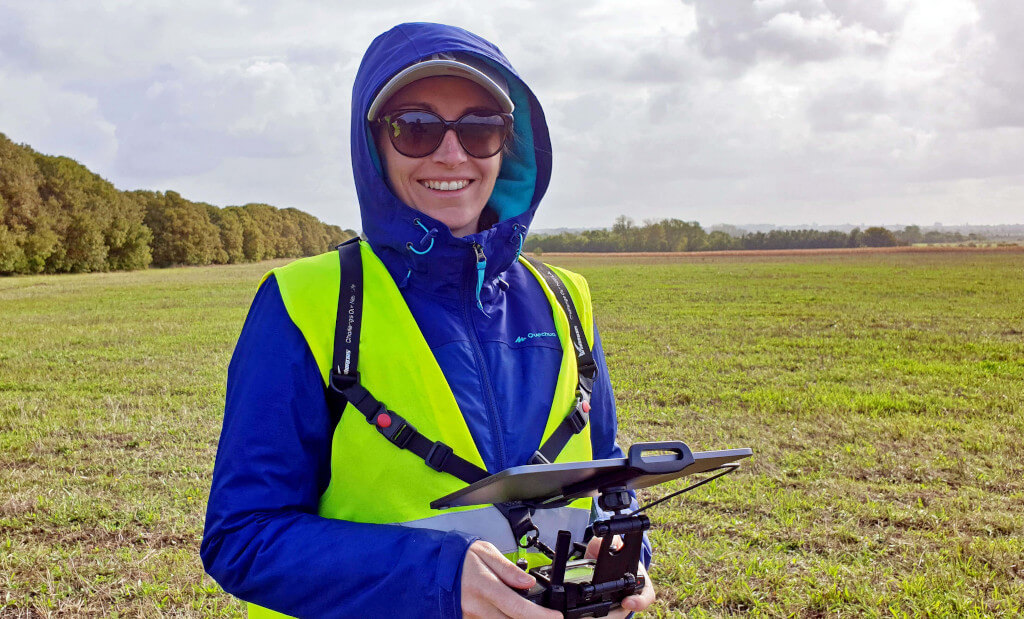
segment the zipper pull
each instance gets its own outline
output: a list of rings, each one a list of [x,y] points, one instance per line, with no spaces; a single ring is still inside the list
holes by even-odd
[[[474,242],[472,246],[475,253],[476,261],[477,278],[476,291],[476,300],[478,308],[483,312],[483,308],[480,296],[484,279],[486,264],[486,257],[482,246]]]

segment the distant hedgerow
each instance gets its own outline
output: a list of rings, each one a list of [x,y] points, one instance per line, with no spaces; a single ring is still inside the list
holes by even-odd
[[[157,266],[221,264],[313,255],[325,251],[357,233],[322,223],[311,215],[295,209],[279,209],[262,203],[222,208],[187,200],[175,192],[121,191],[73,159],[39,154],[26,145],[16,145],[0,132],[0,275],[131,270]]]

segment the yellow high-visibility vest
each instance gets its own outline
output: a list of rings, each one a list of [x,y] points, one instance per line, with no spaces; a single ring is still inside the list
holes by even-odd
[[[391,524],[448,531],[459,530],[487,540],[508,556],[522,556],[506,519],[494,506],[472,506],[440,511],[429,508],[430,502],[467,486],[459,478],[433,470],[413,452],[396,447],[376,430],[350,403],[333,433],[330,483],[320,499],[320,516],[364,523]],[[405,418],[423,435],[450,446],[458,456],[484,469],[484,464],[449,385],[390,274],[366,243],[360,243],[363,273],[363,307],[358,360],[360,383],[378,400]],[[332,360],[339,294],[340,268],[337,251],[295,261],[271,271],[277,281],[287,314],[303,334],[327,386]],[[557,382],[541,444],[546,440],[574,407],[578,380],[577,363],[566,317],[553,292],[532,265],[519,258],[540,283],[550,304],[563,353]],[[590,519],[592,499],[584,498],[560,509],[538,510],[533,519],[550,547],[558,530],[569,530],[578,541]],[[551,266],[568,289],[590,343],[594,342],[590,291],[583,276]],[[592,461],[589,425],[571,438],[555,462]],[[279,613],[250,604],[249,617],[285,617]]]

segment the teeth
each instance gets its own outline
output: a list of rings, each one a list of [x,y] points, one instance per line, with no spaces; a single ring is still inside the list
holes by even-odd
[[[465,187],[469,184],[470,180],[440,181],[430,180],[420,181],[420,183],[431,189],[445,191],[452,191],[461,189]]]

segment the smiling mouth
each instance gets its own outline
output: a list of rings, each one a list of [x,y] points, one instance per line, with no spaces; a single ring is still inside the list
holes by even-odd
[[[474,181],[467,179],[461,179],[459,180],[446,181],[428,180],[420,180],[419,183],[426,188],[439,191],[456,191],[465,188]]]

